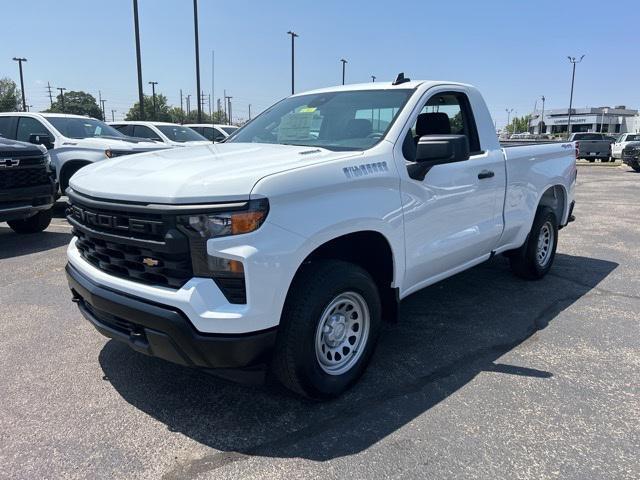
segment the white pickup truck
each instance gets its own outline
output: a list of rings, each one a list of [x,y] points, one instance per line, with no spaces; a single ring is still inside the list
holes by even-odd
[[[224,374],[265,370],[291,390],[307,397],[324,398],[338,395],[354,383],[364,371],[378,339],[382,322],[396,320],[398,302],[412,293],[502,253],[507,255],[517,276],[541,279],[553,265],[559,230],[572,219],[576,178],[575,148],[571,142],[501,149],[487,108],[479,92],[470,85],[439,81],[407,81],[400,75],[396,81],[328,88],[287,97],[260,115],[224,143],[143,154],[130,159],[115,159],[85,168],[71,179],[69,218],[75,235],[68,248],[67,275],[73,298],[88,321],[108,337],[127,343],[135,350],[184,365],[209,369]]]

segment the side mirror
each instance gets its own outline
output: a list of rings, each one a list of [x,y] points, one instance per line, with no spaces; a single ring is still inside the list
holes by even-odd
[[[54,146],[53,142],[51,138],[48,134],[30,134],[29,139],[29,143],[45,146],[47,149],[52,149]]]
[[[457,162],[467,160],[470,155],[468,138],[464,135],[426,135],[421,137],[418,142],[415,161],[421,164],[425,164],[429,163],[432,166],[440,164]]]
[[[470,155],[470,151],[468,139],[465,135],[439,135],[427,135],[420,137],[416,149],[415,163],[408,167],[409,176],[416,180],[422,181],[433,166],[441,164],[457,162],[467,160]]]

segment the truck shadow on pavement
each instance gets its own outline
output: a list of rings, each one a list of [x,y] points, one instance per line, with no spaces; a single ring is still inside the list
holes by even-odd
[[[194,476],[252,456],[298,457],[319,461],[355,454],[369,447],[424,413],[471,381],[482,372],[530,377],[530,382],[543,382],[554,373],[524,366],[510,365],[497,361],[501,356],[526,342],[536,341],[535,333],[549,324],[564,310],[589,292],[600,294],[597,286],[618,264],[598,259],[558,254],[552,272],[542,281],[528,282],[517,279],[510,273],[506,259],[499,257],[414,294],[402,302],[400,323],[385,325],[376,353],[366,374],[356,386],[339,399],[324,403],[316,403],[295,398],[274,387],[248,387],[225,382],[209,375],[141,355],[114,341],[107,342],[98,356],[105,378],[127,402],[176,431],[220,451],[175,467],[174,477]]]
[[[57,248],[69,243],[71,239],[71,234],[49,231],[31,234],[17,234],[7,226],[0,226],[0,260],[22,256]]]

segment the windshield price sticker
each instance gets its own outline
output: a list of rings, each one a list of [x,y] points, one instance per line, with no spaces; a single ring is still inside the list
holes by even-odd
[[[278,142],[287,142],[305,140],[309,140],[312,124],[315,114],[315,109],[311,109],[314,111],[308,112],[302,110],[296,113],[292,113],[287,115],[282,118],[278,131]]]

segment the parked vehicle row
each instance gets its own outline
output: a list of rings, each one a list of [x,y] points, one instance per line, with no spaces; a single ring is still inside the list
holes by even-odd
[[[208,140],[197,132],[185,125],[163,122],[133,121],[125,121],[121,122],[109,122],[110,125],[124,135],[144,140],[152,140],[173,147],[181,147],[198,145],[211,144],[211,140]]]
[[[266,371],[291,391],[317,399],[339,395],[360,378],[373,352],[384,321],[395,321],[399,299],[501,253],[508,256],[515,274],[528,279],[541,279],[553,265],[559,230],[572,220],[576,171],[575,148],[570,142],[500,148],[490,114],[479,92],[472,86],[450,82],[410,81],[399,74],[397,81],[335,87],[294,95],[273,106],[214,149],[205,146],[136,155],[134,170],[127,157],[87,166],[70,180],[68,220],[73,227],[66,271],[73,298],[83,315],[98,331],[140,352],[184,365],[216,371],[228,376],[232,370],[247,375]]]

